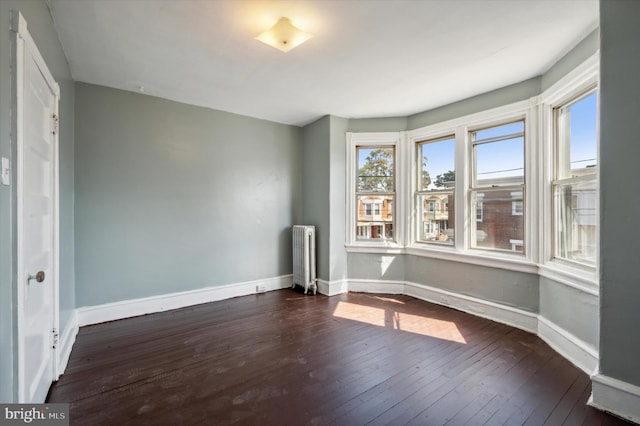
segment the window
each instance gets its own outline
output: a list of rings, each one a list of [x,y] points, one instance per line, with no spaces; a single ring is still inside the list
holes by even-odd
[[[524,215],[513,215],[514,204],[519,205],[521,211],[524,204],[525,168],[525,121],[518,121],[469,132],[471,146],[472,168],[470,190],[470,211],[475,212],[476,220],[471,222],[471,247],[488,250],[514,251],[512,241],[524,241]],[[522,242],[519,247],[525,247]],[[522,254],[525,250],[519,250]]]
[[[512,212],[511,214],[515,216],[519,216],[523,215],[524,209],[523,201],[521,199],[523,194],[519,191],[515,192],[511,192],[511,198],[516,201],[512,201]]]
[[[395,146],[356,146],[356,168],[357,172],[355,193],[358,214],[356,218],[357,240],[394,240],[393,225],[393,201],[395,194]]]
[[[555,135],[555,174],[552,186],[554,212],[553,212],[555,247],[555,257],[561,259],[588,265],[595,265],[597,254],[597,201],[598,197],[597,184],[598,157],[597,152],[597,92],[593,89],[576,97],[554,109]]]
[[[454,207],[455,183],[455,136],[447,137],[425,141],[421,141],[416,144],[417,150],[417,180],[415,197],[418,210],[416,215],[417,223],[417,240],[421,242],[454,245],[455,236],[455,211]]]
[[[484,196],[484,194],[477,194],[476,197],[475,215],[477,223],[478,222],[482,222],[483,218],[483,205],[482,200]]]

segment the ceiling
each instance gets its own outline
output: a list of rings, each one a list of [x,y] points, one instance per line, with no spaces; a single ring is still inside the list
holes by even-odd
[[[74,79],[78,81],[138,92],[182,102],[292,125],[304,125],[328,114],[349,118],[407,116],[528,79],[543,73],[587,35],[598,26],[598,0],[592,0],[306,0],[284,1],[232,0],[49,0],[49,6]],[[289,17],[294,25],[315,36],[307,42],[286,54],[253,39],[282,16]]]

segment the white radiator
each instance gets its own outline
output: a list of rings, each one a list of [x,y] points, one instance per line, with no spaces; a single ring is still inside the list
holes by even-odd
[[[293,225],[293,280],[292,287],[299,285],[305,288],[305,295],[311,289],[315,295],[317,290],[316,266],[315,243],[315,226],[307,225]]]

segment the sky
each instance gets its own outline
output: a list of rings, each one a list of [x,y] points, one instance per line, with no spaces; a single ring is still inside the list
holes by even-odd
[[[571,134],[571,158],[572,168],[581,168],[596,164],[597,152],[597,91],[582,99],[570,106],[571,116],[571,124],[570,128]]]

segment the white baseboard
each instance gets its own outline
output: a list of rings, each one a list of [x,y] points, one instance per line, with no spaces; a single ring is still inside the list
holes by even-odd
[[[537,333],[538,323],[537,314],[532,313],[524,310],[503,305],[466,295],[458,294],[441,289],[421,284],[406,281],[404,294],[433,303],[454,308],[458,310],[505,324],[533,333]]]
[[[332,296],[348,292],[348,280],[344,279],[335,281],[327,281],[319,279],[317,280],[318,286],[318,292],[324,295],[328,296]]]
[[[291,287],[292,281],[292,274],[276,277],[227,285],[210,287],[182,292],[172,293],[99,305],[78,308],[78,326],[83,326],[163,311],[242,296],[256,294],[258,286],[264,286],[266,291],[276,290]]]
[[[355,279],[348,279],[348,291],[374,293],[403,294],[433,303],[453,308],[465,312],[509,325],[533,333],[537,333],[537,314],[469,296],[459,294],[417,283],[402,281]]]
[[[375,293],[400,294],[405,294],[405,283],[402,281],[378,280],[357,279],[348,279],[348,291],[356,292]]]
[[[592,394],[589,400],[588,404],[599,409],[636,423],[640,423],[640,387],[607,376],[602,374],[592,375]]]
[[[70,357],[72,348],[79,330],[77,315],[77,310],[73,310],[68,322],[62,330],[61,337],[59,341],[57,353],[58,354],[57,373],[57,379],[64,373]]]
[[[543,340],[552,348],[561,355],[590,376],[597,370],[599,358],[598,351],[574,335],[542,316],[538,316],[538,329],[537,334]]]

